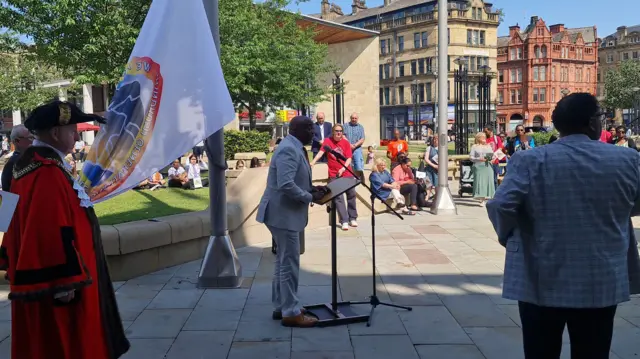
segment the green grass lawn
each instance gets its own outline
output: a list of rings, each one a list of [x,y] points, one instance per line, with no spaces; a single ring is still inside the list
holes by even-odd
[[[95,210],[101,225],[108,225],[160,217],[174,214],[205,210],[209,204],[209,188],[204,188],[191,191],[177,188],[165,188],[153,191],[145,190],[130,190],[113,198],[95,205]]]

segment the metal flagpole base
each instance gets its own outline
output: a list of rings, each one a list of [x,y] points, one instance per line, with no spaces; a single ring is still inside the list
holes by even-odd
[[[213,288],[237,288],[241,286],[242,282],[242,270],[241,265],[231,239],[227,234],[223,236],[211,236],[203,260],[198,277],[197,287],[202,289]]]
[[[432,204],[431,210],[432,214],[457,214],[457,208],[454,201],[449,188],[448,185],[443,185],[439,184],[436,193],[436,197]]]

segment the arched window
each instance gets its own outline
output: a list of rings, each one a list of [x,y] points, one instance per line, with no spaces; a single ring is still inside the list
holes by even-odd
[[[541,56],[542,58],[546,58],[547,56],[547,49],[546,45],[542,45],[541,50]]]
[[[535,59],[536,58],[540,58],[540,47],[536,45],[537,46],[534,46]]]

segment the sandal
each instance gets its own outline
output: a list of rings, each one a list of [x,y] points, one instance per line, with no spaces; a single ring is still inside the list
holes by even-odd
[[[403,210],[402,213],[404,215],[412,216],[416,214],[413,211],[409,210]]]

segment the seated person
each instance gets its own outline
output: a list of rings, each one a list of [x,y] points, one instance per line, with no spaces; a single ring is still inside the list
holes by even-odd
[[[85,155],[85,142],[81,139],[77,140],[74,145],[74,150],[72,154],[73,159],[76,161],[84,161]]]
[[[411,166],[411,160],[408,158],[402,158],[400,164],[392,170],[392,176],[395,182],[397,182],[400,186],[400,193],[403,195],[409,195],[409,203],[410,209],[414,211],[419,210],[417,198],[418,194],[418,187],[415,180]]]
[[[262,167],[262,165],[260,161],[257,157],[253,157],[250,162],[250,168],[255,168]]]
[[[166,182],[163,178],[162,174],[158,172],[157,172],[147,179],[143,180],[138,186],[134,187],[134,189],[147,189],[154,190],[158,188],[164,188]]]
[[[392,199],[396,202],[396,206],[403,208],[402,213],[406,215],[414,215],[415,213],[406,208],[404,196],[400,192],[400,186],[397,181],[396,183],[390,173],[386,169],[386,161],[381,158],[376,158],[372,167],[372,172],[369,178],[373,192],[382,198],[383,200]]]
[[[198,180],[203,187],[207,187],[209,183],[207,178],[201,178],[200,171],[201,173],[201,169],[196,156],[192,154],[189,158],[189,164],[187,165],[187,169],[188,189],[195,189]]]
[[[185,170],[181,165],[180,161],[176,159],[173,161],[172,166],[168,171],[168,186],[171,187],[185,188],[189,188],[188,179],[187,174]]]
[[[237,160],[236,163],[235,169],[237,170],[241,170],[245,169],[245,164],[243,160]]]

